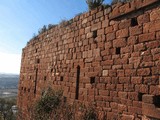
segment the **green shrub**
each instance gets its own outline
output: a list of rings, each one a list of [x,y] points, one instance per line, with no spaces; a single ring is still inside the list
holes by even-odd
[[[50,89],[48,89],[47,93],[43,96],[42,97],[39,101],[38,101],[36,106],[37,112],[41,113],[42,112],[46,113],[50,113],[52,110],[57,109],[58,106],[60,105],[62,96],[62,92],[60,91],[54,91]]]
[[[94,108],[95,107],[90,106],[89,108],[85,108],[82,115],[82,119],[85,120],[98,120],[98,116]]]
[[[111,4],[113,4],[111,5],[118,3],[119,2],[123,3],[130,2],[133,0],[112,0]]]
[[[103,4],[104,0],[86,0],[86,2],[88,5],[89,10],[92,10],[99,6],[101,6]]]

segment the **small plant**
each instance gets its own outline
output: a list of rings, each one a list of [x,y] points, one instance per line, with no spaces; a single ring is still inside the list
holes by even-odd
[[[73,19],[68,20],[64,19],[62,19],[60,23],[60,25],[65,27],[73,23]]]
[[[45,25],[37,32],[40,34],[46,31],[47,29],[46,25]]]
[[[49,30],[57,25],[54,24],[49,24],[48,27]]]
[[[104,0],[86,0],[86,2],[88,5],[89,10],[92,10],[99,6],[101,6],[103,4]]]
[[[112,0],[111,4],[113,5],[114,4],[119,3],[117,2],[124,3],[131,2],[133,0]]]
[[[49,113],[54,109],[56,109],[59,105],[61,101],[62,93],[61,91],[53,91],[53,90],[49,88],[46,94],[45,93],[43,97],[42,95],[42,97],[38,102],[36,107],[38,107],[36,109],[40,112]]]
[[[112,7],[108,4],[103,4],[104,9],[106,9],[110,7]]]
[[[56,109],[60,106],[62,98],[62,91],[58,90],[60,91],[53,91],[50,87],[46,92],[41,98],[42,99],[38,100],[36,106],[35,104],[34,117],[36,120],[42,120],[50,117],[52,112],[58,110]]]
[[[82,115],[82,119],[85,120],[98,120],[98,116],[96,112],[94,107],[92,106],[88,107],[90,108],[85,108],[87,107],[83,108],[84,110]]]

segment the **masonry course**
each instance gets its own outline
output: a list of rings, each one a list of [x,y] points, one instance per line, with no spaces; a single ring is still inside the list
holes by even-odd
[[[132,2],[123,4],[119,3],[107,9],[100,7],[76,17],[72,19],[72,23],[65,23],[54,27],[39,35],[35,38],[29,41],[25,48],[23,49],[20,75],[18,99],[18,107],[25,113],[24,116],[29,119],[28,115],[29,115],[27,107],[36,100],[41,97],[43,91],[49,87],[56,89],[63,89],[64,91],[63,96],[67,97],[67,102],[72,103],[75,101],[79,101],[85,103],[94,102],[99,110],[100,112],[105,111],[108,120],[118,119],[122,120],[159,119],[160,119],[160,73],[160,0],[133,0]],[[77,78],[77,74],[79,74],[79,78]]]

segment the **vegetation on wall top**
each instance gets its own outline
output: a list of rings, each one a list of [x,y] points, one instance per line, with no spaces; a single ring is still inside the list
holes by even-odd
[[[86,2],[88,6],[89,10],[92,10],[100,6],[103,6],[104,10],[105,9],[109,7],[114,4],[117,4],[118,2],[123,3],[130,2],[133,0],[112,0],[111,5],[110,4],[106,4],[102,3],[105,1],[103,0],[86,0]],[[46,32],[48,30],[49,30],[54,27],[58,25],[52,24],[48,24],[50,25],[45,25],[41,28],[40,29],[39,28],[38,35],[35,35],[37,34],[33,34],[33,38],[32,39],[38,38],[36,37],[40,34]],[[64,19],[60,21],[59,24],[64,27],[68,26],[69,25],[73,22],[73,19],[69,20]],[[75,16],[79,15],[78,16],[82,14],[83,13],[80,13]]]

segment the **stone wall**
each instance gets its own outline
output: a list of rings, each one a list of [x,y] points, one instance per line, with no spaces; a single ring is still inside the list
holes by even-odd
[[[111,120],[116,119],[121,119],[126,120],[137,119],[135,120],[153,118],[160,119],[160,49],[160,0],[134,0],[130,3],[124,3],[126,4],[119,3],[109,8],[105,9],[101,7],[83,14],[74,18],[68,22],[56,26],[39,35],[34,39],[30,40],[27,45],[23,50],[19,85],[18,104],[19,108],[27,115],[30,104],[40,97],[45,89],[49,87],[56,89],[63,89],[64,91],[63,95],[67,98],[67,102],[71,103],[75,101],[80,101],[84,103],[93,102],[100,108],[107,113],[107,119]]]

